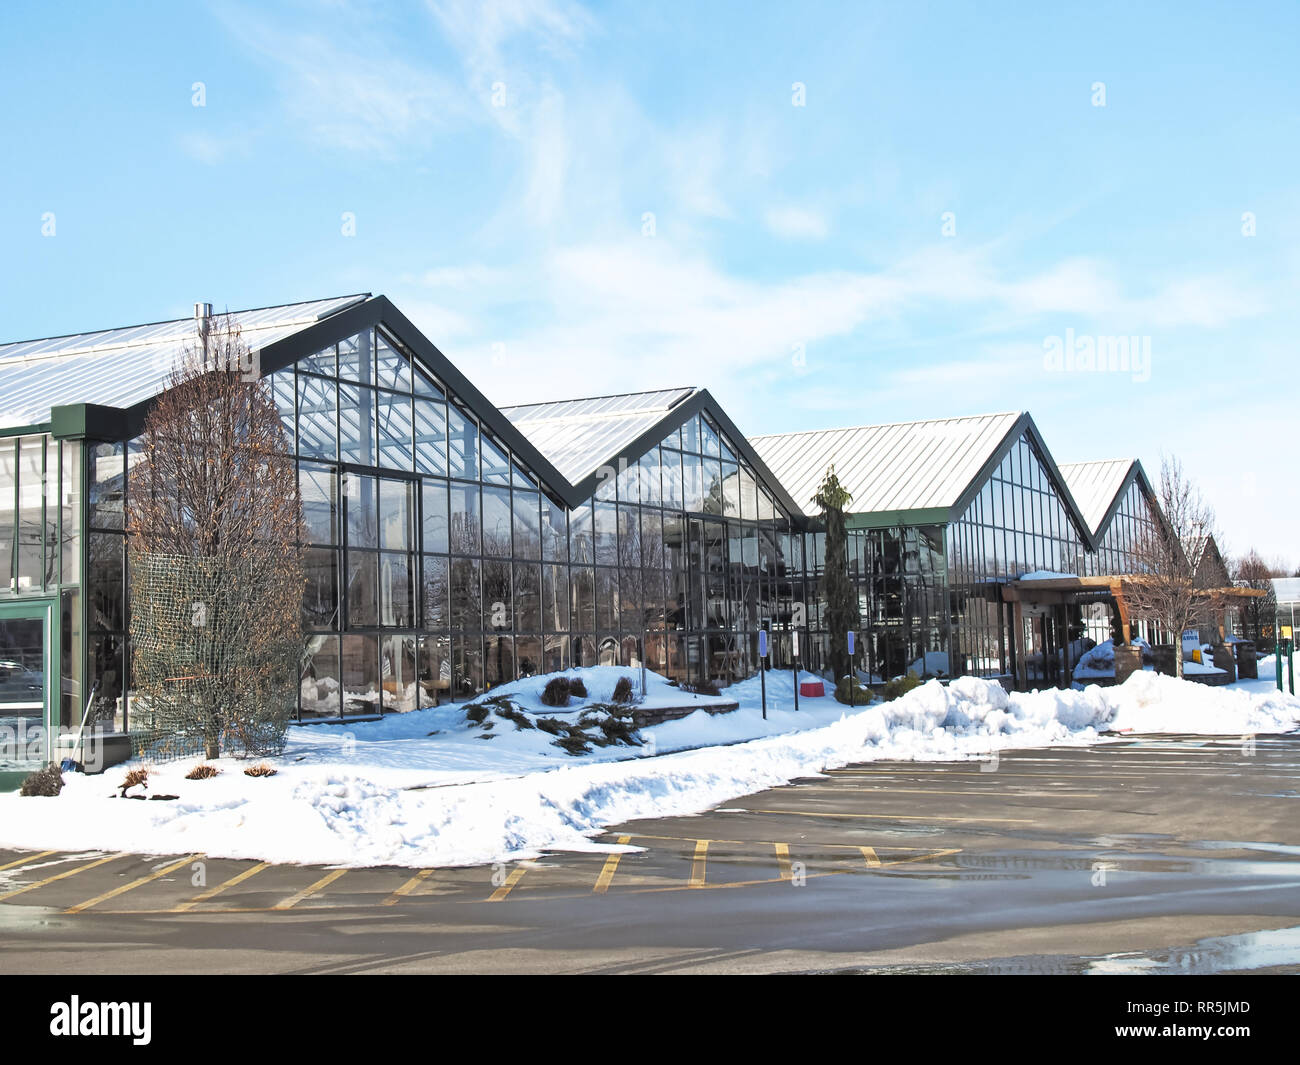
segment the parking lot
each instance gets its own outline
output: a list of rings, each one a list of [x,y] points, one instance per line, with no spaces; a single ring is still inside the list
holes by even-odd
[[[1300,926],[1300,833],[1294,821],[1300,782],[1300,738],[1206,738],[1125,739],[1098,747],[1016,751],[984,763],[874,763],[852,766],[724,804],[705,814],[617,825],[596,842],[621,846],[614,852],[560,853],[484,867],[424,869],[303,867],[205,856],[0,851],[0,938],[7,972],[71,971],[111,972],[842,971],[910,970],[1075,971],[1111,965],[1233,967],[1300,972],[1300,954],[1225,956],[1197,943]]]

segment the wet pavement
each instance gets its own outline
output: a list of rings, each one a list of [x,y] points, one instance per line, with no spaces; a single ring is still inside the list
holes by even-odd
[[[6,972],[66,972],[69,952],[89,972],[985,972],[989,973],[1300,972],[1300,737],[1130,737],[1100,746],[1007,752],[985,763],[867,763],[738,799],[699,816],[644,820],[611,829],[599,842],[626,846],[620,853],[549,854],[532,861],[453,869],[329,869],[204,857],[0,852],[0,945]]]

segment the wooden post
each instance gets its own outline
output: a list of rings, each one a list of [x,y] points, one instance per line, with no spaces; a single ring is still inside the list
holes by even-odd
[[[1013,619],[1011,639],[1015,662],[1017,690],[1024,691],[1028,689],[1027,665],[1025,659],[1023,640],[1023,604],[1018,598],[1013,605]]]

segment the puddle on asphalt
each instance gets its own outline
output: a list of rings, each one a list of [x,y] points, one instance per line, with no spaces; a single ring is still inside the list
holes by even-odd
[[[1143,953],[1121,953],[1081,959],[1088,963],[1083,972],[1090,974],[1186,974],[1191,975],[1300,965],[1300,926],[1200,940],[1191,948]]]
[[[1200,940],[1193,947],[1147,952],[1127,952],[1098,956],[1028,955],[962,963],[865,967],[821,971],[826,974],[855,975],[911,974],[928,975],[1195,975],[1267,969],[1300,970],[1300,926]]]

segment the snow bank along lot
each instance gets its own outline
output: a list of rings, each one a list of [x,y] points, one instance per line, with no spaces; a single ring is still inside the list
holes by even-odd
[[[703,711],[641,731],[645,746],[610,745],[575,758],[554,745],[553,734],[494,716],[492,729],[468,724],[464,704],[417,711],[369,723],[293,727],[275,776],[253,779],[241,772],[248,764],[222,758],[218,777],[185,780],[194,760],[150,767],[148,793],[179,796],[167,802],[112,798],[129,767],[115,767],[101,776],[64,775],[68,784],[57,799],[0,795],[0,846],[206,855],[319,864],[430,867],[533,857],[545,849],[611,850],[591,840],[603,827],[637,818],[700,812],[722,802],[844,764],[881,759],[947,760],[976,758],[998,748],[1105,743],[1107,732],[1282,733],[1300,729],[1300,699],[1268,690],[1263,683],[1213,689],[1153,673],[1137,673],[1122,686],[1008,695],[996,684],[973,678],[927,683],[897,700],[851,709],[831,699],[801,699],[798,714],[792,708],[792,675],[768,673],[768,721],[761,720],[758,677],[723,690],[723,697],[741,703],[737,712],[712,716]],[[554,711],[536,701],[546,678],[530,678],[491,693],[511,692],[528,714],[579,717],[580,708]],[[594,700],[609,694],[620,672],[639,682],[638,671],[601,667],[580,671]],[[650,699],[691,699],[655,677],[648,686]]]

